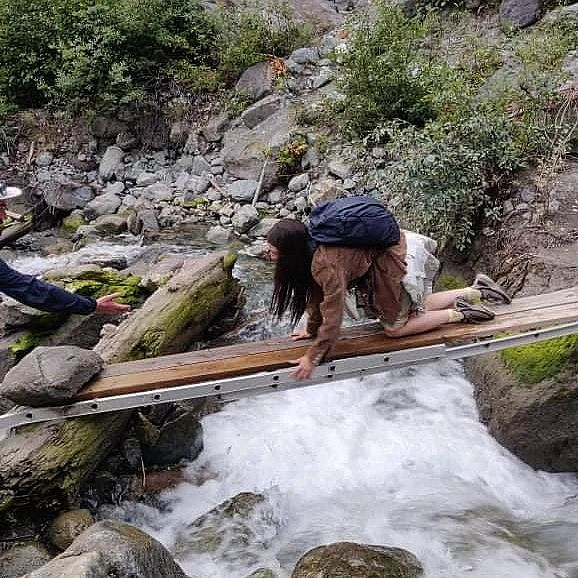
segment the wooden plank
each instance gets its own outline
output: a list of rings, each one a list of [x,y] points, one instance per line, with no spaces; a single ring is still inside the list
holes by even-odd
[[[114,374],[114,366],[105,371],[78,395],[79,400],[147,391],[180,385],[189,384],[274,370],[287,367],[307,350],[308,343],[277,339],[259,344],[256,348],[251,344],[216,349],[179,355],[177,362],[164,359],[154,360],[159,366],[137,362],[123,365],[123,373]],[[345,333],[337,344],[333,354],[334,359],[394,351],[443,343],[455,343],[474,340],[506,332],[516,332],[578,321],[578,298],[571,302],[565,301],[555,306],[550,296],[541,301],[547,305],[543,308],[499,313],[494,321],[478,325],[450,324],[425,334],[395,339],[387,339],[378,327],[365,334],[356,334],[355,329]],[[227,357],[227,352],[234,348],[235,355]],[[245,356],[239,353],[244,350]]]
[[[273,339],[259,342],[238,344],[217,348],[166,356],[158,358],[121,363],[109,366],[102,372],[101,377],[118,376],[138,372],[175,367],[219,359],[225,360],[229,358],[294,348],[296,344],[285,337],[280,337]],[[538,296],[515,299],[512,304],[493,307],[498,317],[508,314],[548,308],[568,304],[578,303],[578,286],[572,288]],[[377,334],[382,335],[381,325],[377,323],[368,323],[361,326],[347,328],[342,331],[341,339],[349,339]]]

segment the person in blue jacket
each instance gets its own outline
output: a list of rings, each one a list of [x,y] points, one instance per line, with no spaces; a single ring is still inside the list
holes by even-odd
[[[26,305],[43,311],[85,315],[95,312],[106,314],[118,314],[126,312],[131,308],[127,305],[118,303],[114,300],[121,295],[117,293],[104,296],[98,299],[74,294],[61,288],[29,275],[21,273],[12,268],[0,258],[0,292]]]

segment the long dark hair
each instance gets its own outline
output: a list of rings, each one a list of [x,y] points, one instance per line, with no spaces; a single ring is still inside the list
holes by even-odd
[[[267,241],[278,250],[278,257],[276,263],[274,278],[274,287],[270,310],[279,320],[289,308],[291,324],[296,325],[304,313],[310,296],[312,283],[311,267],[312,255],[309,240],[309,233],[307,227],[299,221],[284,219],[272,227],[267,236]]]

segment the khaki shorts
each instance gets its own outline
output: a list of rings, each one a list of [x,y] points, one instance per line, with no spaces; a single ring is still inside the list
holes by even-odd
[[[407,291],[402,286],[400,302],[400,310],[396,319],[391,323],[387,322],[383,317],[378,319],[386,331],[392,331],[400,328],[406,325],[410,317],[417,312],[416,307]]]

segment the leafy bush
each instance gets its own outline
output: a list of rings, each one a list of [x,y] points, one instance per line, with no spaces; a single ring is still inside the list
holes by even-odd
[[[347,50],[343,55],[343,69],[341,83],[346,98],[341,106],[345,126],[355,134],[363,136],[371,131],[382,122],[392,119],[400,119],[420,125],[433,116],[427,98],[427,88],[424,82],[424,71],[430,65],[420,52],[423,40],[428,31],[428,20],[407,19],[401,10],[387,5],[384,0],[378,0],[377,5],[377,14],[374,19],[363,15],[352,23],[350,43]]]
[[[287,10],[277,7],[262,11],[233,8],[214,13],[207,12],[197,0],[12,0],[0,2],[0,96],[22,108],[52,104],[78,110],[87,108],[114,109],[125,104],[143,101],[149,95],[167,89],[173,82],[193,91],[213,91],[225,84],[233,82],[244,68],[273,55],[287,54],[307,37],[307,29],[295,24]]]

